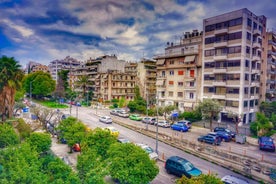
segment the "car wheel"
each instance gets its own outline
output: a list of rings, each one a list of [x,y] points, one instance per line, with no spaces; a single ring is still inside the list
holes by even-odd
[[[166,172],[169,174],[171,174],[171,171],[167,169],[166,168]]]

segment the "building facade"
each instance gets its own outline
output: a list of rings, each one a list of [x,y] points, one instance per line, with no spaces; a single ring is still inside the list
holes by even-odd
[[[264,56],[266,57],[263,63],[262,62],[261,81],[261,87],[262,85],[261,92],[261,100],[264,101],[275,101],[276,95],[276,30],[272,29],[273,30],[268,30],[265,37],[265,41],[264,48],[265,46],[264,52]]]
[[[37,65],[32,68],[31,72],[35,72],[40,71],[48,73],[49,71],[49,70],[48,66],[40,64],[41,65]]]
[[[202,58],[201,54],[202,40],[202,32],[198,32],[197,30],[193,30],[195,31],[185,33],[179,44],[167,43],[167,47],[165,49],[165,54],[159,55],[155,57],[157,69],[157,80],[156,84],[157,88],[158,103],[162,106],[173,105],[177,106],[179,110],[184,111],[193,109],[196,105],[200,97],[201,75],[201,64]]]
[[[227,115],[229,112],[234,113],[240,116],[240,120],[244,123],[248,123],[254,121],[256,117],[256,113],[260,102],[260,80],[261,64],[265,57],[263,53],[263,48],[266,26],[266,16],[257,16],[245,8],[240,10],[235,11],[209,18],[203,20],[203,45],[202,82],[202,98],[210,98],[218,100],[223,107],[223,111],[219,113],[219,121],[233,121]]]
[[[156,100],[156,61],[148,59],[144,59],[144,58],[139,62],[137,64],[137,84],[139,87],[142,98],[148,101],[148,104],[154,104]]]

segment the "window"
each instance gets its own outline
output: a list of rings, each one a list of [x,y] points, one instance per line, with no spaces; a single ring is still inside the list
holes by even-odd
[[[244,107],[248,107],[248,101],[244,101]]]
[[[190,77],[194,77],[194,70],[190,70]]]
[[[205,51],[205,55],[206,57],[210,56],[214,56],[215,52],[215,50],[213,49],[211,50],[207,50]]]
[[[247,40],[251,41],[251,33],[248,33],[247,31]]]
[[[171,91],[169,91],[169,95],[168,93],[169,97],[173,97],[173,92]]]
[[[250,61],[249,60],[245,60],[245,67],[251,67],[249,65]]]
[[[173,76],[174,75],[174,71],[172,70],[170,70],[169,73],[170,76]]]
[[[178,75],[184,75],[184,71],[183,70],[179,70],[178,73]]]
[[[249,74],[245,74],[245,80],[248,81],[249,79]]]
[[[183,82],[178,82],[178,86],[183,86]]]
[[[256,30],[257,28],[257,23],[255,22],[253,22],[253,30]]]
[[[256,100],[250,100],[250,107],[254,107],[254,101]]]
[[[168,62],[170,63],[168,64],[173,65],[174,63],[174,61],[172,60]]]
[[[242,35],[242,32],[238,32],[234,33],[230,33],[228,36],[228,40],[230,40],[241,39]]]
[[[162,71],[162,75],[161,73],[162,77],[165,77],[165,71]]]
[[[189,97],[190,99],[194,99],[194,93],[189,93]]]
[[[178,92],[177,95],[179,97],[183,97],[183,92]]]
[[[174,81],[169,81],[169,85],[173,85],[174,83]]]
[[[244,94],[248,94],[249,90],[247,87],[245,88],[244,89]]]
[[[195,83],[193,81],[189,83],[191,84],[188,86],[193,87],[194,87]]]
[[[250,54],[250,47],[248,46],[246,46],[246,53],[249,54]]]
[[[255,106],[256,106],[260,103],[259,102],[256,98],[255,102]]]
[[[251,27],[252,25],[252,21],[249,17],[247,20],[247,26]]]

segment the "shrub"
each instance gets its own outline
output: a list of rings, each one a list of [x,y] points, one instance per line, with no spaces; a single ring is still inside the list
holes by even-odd
[[[29,126],[31,125],[26,124],[24,120],[21,118],[19,120],[18,118],[18,123],[16,127],[14,127],[18,130],[19,134],[21,140],[26,138],[29,137],[32,131],[31,127]]]
[[[49,134],[43,133],[39,133],[35,132],[30,135],[30,136],[27,140],[31,146],[32,147],[39,153],[41,153],[45,152],[49,150],[51,145],[51,138]]]
[[[0,126],[0,148],[4,148],[10,145],[15,145],[19,143],[20,141],[19,137],[16,133],[11,125],[4,123],[4,124]]]

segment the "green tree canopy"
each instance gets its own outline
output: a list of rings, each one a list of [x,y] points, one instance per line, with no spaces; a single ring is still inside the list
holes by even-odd
[[[54,81],[49,73],[41,72],[43,71],[39,71],[27,75],[24,79],[23,82],[23,86],[26,92],[28,92],[38,96],[46,96],[51,94],[55,89],[55,81]]]
[[[141,183],[148,183],[154,179],[158,173],[159,169],[155,162],[156,161],[151,160],[146,152],[139,147],[133,144],[128,143],[126,144],[122,144],[116,143],[111,146],[108,152],[109,160],[109,168],[112,178],[117,179],[122,183],[134,184]]]
[[[34,132],[35,133],[31,133],[30,137],[27,140],[33,149],[34,148],[37,151],[35,152],[41,153],[45,152],[49,150],[51,145],[51,138],[50,134]]]
[[[179,184],[223,184],[223,183],[220,178],[219,178],[215,175],[211,174],[209,175],[203,174],[199,175],[201,176],[195,177],[190,178],[190,179],[184,176],[183,176],[179,179],[178,179],[176,183]]]
[[[196,111],[197,111],[203,115],[201,116],[205,119],[210,121],[210,129],[212,132],[212,123],[214,118],[217,117],[218,113],[222,110],[222,106],[221,105],[217,100],[208,98],[207,99],[203,99],[203,101],[199,102],[199,103],[196,107]]]
[[[273,127],[273,125],[266,116],[262,113],[257,112],[259,113],[256,114],[257,118],[256,116],[256,121],[251,123],[250,126],[250,130],[253,135],[258,136],[262,136],[267,134]]]
[[[0,148],[4,148],[8,146],[13,145],[19,144],[20,140],[19,141],[19,137],[14,130],[12,126],[6,123],[2,124],[4,125],[0,125]]]

